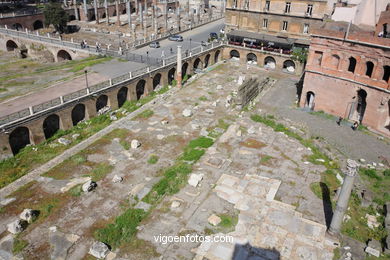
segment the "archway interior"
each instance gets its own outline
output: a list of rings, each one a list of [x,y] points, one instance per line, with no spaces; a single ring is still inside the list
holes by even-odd
[[[155,75],[153,79],[153,89],[155,89],[161,82],[161,74],[159,73]]]
[[[128,88],[126,87],[122,87],[118,92],[117,96],[118,106],[121,107],[122,107],[125,102],[126,102],[128,93]]]
[[[145,84],[146,84],[145,80],[141,80],[137,83],[136,87],[136,91],[137,99],[138,101],[142,96],[144,94]]]
[[[366,103],[367,92],[365,90],[361,89],[358,92],[357,108],[358,118],[359,122],[361,123],[363,119],[366,108],[367,102]]]
[[[108,96],[106,95],[102,95],[98,97],[96,101],[96,110],[97,112],[103,108],[107,106],[108,102]]]
[[[168,84],[172,84],[172,82],[175,78],[175,74],[176,70],[177,69],[173,68],[169,70],[168,75]]]
[[[19,151],[25,147],[29,144],[30,144],[30,140],[29,129],[25,127],[18,127],[12,131],[9,137],[9,143],[12,151],[15,156]]]
[[[70,55],[67,51],[63,50],[60,50],[57,55],[57,57],[58,61],[71,60],[72,60],[71,56]]]
[[[60,125],[60,120],[58,115],[57,115],[54,114],[49,116],[44,120],[43,124],[43,128],[44,134],[46,139],[48,139],[54,135],[59,129]]]
[[[17,47],[18,49],[18,46],[14,41],[10,40],[9,39],[6,43],[7,52],[8,51],[12,51],[16,49]]]
[[[72,115],[72,122],[74,126],[76,125],[85,118],[85,105],[83,104],[77,104],[72,110],[71,117]]]

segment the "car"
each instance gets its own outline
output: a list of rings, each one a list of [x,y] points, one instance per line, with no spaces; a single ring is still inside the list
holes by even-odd
[[[176,41],[180,42],[183,41],[183,37],[180,35],[170,35],[168,39],[172,41]]]
[[[160,46],[159,42],[155,41],[157,42],[153,42],[149,44],[149,47],[154,48],[159,48]]]
[[[216,32],[211,32],[210,34],[210,38],[211,40],[216,39],[218,39],[218,36]]]

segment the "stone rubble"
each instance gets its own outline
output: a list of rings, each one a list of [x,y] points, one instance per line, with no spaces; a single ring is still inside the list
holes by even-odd
[[[195,173],[191,174],[188,180],[188,184],[194,187],[197,187],[199,183],[203,178],[204,175],[202,174],[193,174]]]
[[[94,244],[90,247],[89,254],[90,254],[95,257],[99,259],[103,259],[107,256],[110,251],[107,245],[101,242],[97,241],[93,243]]]
[[[140,147],[141,145],[141,143],[137,140],[132,140],[131,143],[131,147],[132,149],[136,149]]]
[[[97,186],[97,183],[91,180],[88,181],[82,185],[82,188],[83,192],[87,192],[85,193],[93,191]]]
[[[7,225],[7,229],[10,233],[15,234],[17,234],[23,231],[26,227],[26,221],[24,220],[18,219],[12,222]]]

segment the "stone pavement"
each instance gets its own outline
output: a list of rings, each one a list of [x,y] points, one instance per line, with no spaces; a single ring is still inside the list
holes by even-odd
[[[379,140],[377,136],[364,133],[360,131],[352,131],[349,125],[345,123],[340,126],[336,125],[336,118],[332,120],[319,116],[313,115],[296,108],[294,103],[296,95],[296,87],[297,79],[291,78],[285,78],[277,82],[272,90],[267,93],[261,101],[261,108],[271,114],[275,114],[290,120],[301,125],[308,130],[309,135],[323,137],[330,145],[334,147],[344,155],[350,158],[357,160],[361,158],[365,159],[368,163],[373,162],[381,162],[380,156],[386,156],[390,161],[390,141]]]
[[[134,197],[142,198],[161,177],[161,169],[171,166],[173,161],[181,154],[184,146],[191,140],[201,135],[207,135],[212,129],[222,134],[193,167],[193,173],[204,176],[195,187],[188,184],[173,196],[166,196],[138,228],[137,238],[147,241],[164,259],[191,259],[202,251],[192,251],[199,247],[199,243],[169,244],[157,243],[153,237],[162,234],[176,235],[188,233],[205,234],[210,230],[214,233],[231,231],[222,230],[207,223],[210,215],[238,215],[239,223],[230,227],[236,234],[248,237],[248,242],[255,247],[265,247],[266,253],[273,257],[278,252],[266,250],[274,246],[282,256],[290,255],[289,259],[299,259],[312,256],[331,256],[331,249],[323,237],[325,220],[322,202],[310,190],[310,183],[319,181],[323,166],[313,165],[305,161],[305,155],[312,153],[294,139],[252,121],[249,117],[251,113],[243,113],[231,106],[225,106],[225,99],[238,89],[237,80],[240,76],[256,75],[262,78],[271,75],[258,67],[245,67],[233,62],[228,62],[211,73],[206,73],[181,89],[172,89],[169,93],[113,124],[89,139],[75,146],[37,170],[3,189],[0,195],[4,197],[28,181],[37,180],[29,190],[39,190],[40,194],[33,194],[22,202],[33,209],[35,203],[50,196],[57,197],[66,185],[92,171],[91,163],[104,163],[112,165],[112,171],[97,182],[97,189],[93,192],[69,198],[43,221],[35,223],[20,235],[30,243],[23,252],[41,259],[46,259],[60,256],[69,259],[83,259],[94,241],[93,234],[96,228],[110,222],[123,211],[123,207],[128,207]],[[60,179],[45,177],[39,175],[84,149],[85,161],[80,162],[72,171]],[[138,149],[125,150],[118,138],[109,139],[98,146],[94,142],[110,131],[118,128],[127,129],[129,136],[126,142],[136,139],[142,144]],[[19,197],[0,212],[0,233],[6,232],[6,225],[18,217],[19,210],[7,211],[21,202]],[[118,259],[159,259],[142,252],[115,250]],[[0,253],[12,254],[12,242],[6,239],[0,243]],[[146,109],[154,110],[152,117],[133,120],[135,115]],[[147,160],[153,154],[160,156],[157,164],[148,164]],[[123,176],[123,182],[115,184],[112,180],[115,175]],[[183,109],[191,109],[192,117],[183,117]],[[147,208],[147,203],[139,203],[136,207]],[[297,250],[289,250],[293,244]],[[224,131],[224,125],[231,125]],[[57,168],[54,174],[62,169]]]
[[[301,213],[295,211],[293,206],[273,200],[280,184],[280,181],[259,176],[246,174],[243,178],[236,177],[229,175],[223,174],[219,180],[214,190],[219,197],[234,204],[234,208],[240,210],[238,223],[234,231],[227,234],[234,238],[233,242],[223,242],[218,243],[212,242],[204,242],[195,250],[196,254],[195,260],[200,260],[204,257],[211,260],[230,259],[238,259],[242,260],[249,259],[309,259],[313,260],[318,259],[331,259],[333,255],[333,241],[328,240],[325,236],[326,232],[326,226],[317,223],[303,218]],[[240,246],[236,245],[250,245],[250,247]]]

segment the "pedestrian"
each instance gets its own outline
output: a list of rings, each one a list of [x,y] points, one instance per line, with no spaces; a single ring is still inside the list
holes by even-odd
[[[187,58],[188,54],[188,50],[185,51],[185,55]]]
[[[161,55],[162,60],[165,56],[164,49],[161,54]]]
[[[342,121],[344,119],[340,116],[336,122],[338,126],[339,124],[339,127]]]
[[[84,45],[84,41],[81,41],[80,45],[83,50],[85,46]]]
[[[172,46],[170,49],[170,52],[172,55],[173,51]]]
[[[354,131],[358,128],[359,124],[356,120],[352,126],[352,130],[354,130]]]

